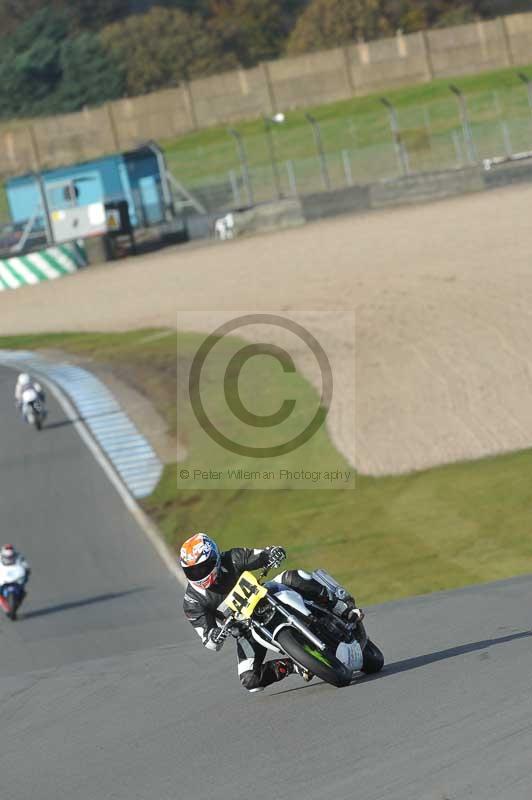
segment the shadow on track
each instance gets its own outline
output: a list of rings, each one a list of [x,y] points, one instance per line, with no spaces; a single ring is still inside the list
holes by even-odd
[[[133,594],[140,593],[148,591],[150,587],[142,587],[119,592],[108,593],[57,605],[26,612],[20,615],[22,617],[26,619],[49,615],[59,613],[84,606],[110,601],[116,599]]]
[[[70,425],[79,420],[81,418],[77,418],[73,420],[69,419],[45,424],[40,431],[42,432]]]
[[[450,648],[432,653],[386,664],[381,672],[377,674],[357,678],[355,682],[368,682],[374,680],[378,680],[388,676],[415,669],[440,661],[456,657],[473,652],[484,650],[495,645],[503,644],[517,640],[532,637],[532,631],[523,631],[494,639],[483,640]]]
[[[93,419],[98,419],[104,417],[111,417],[123,414],[123,413],[120,409],[118,410],[89,413],[85,415],[77,415],[72,419],[67,419],[44,424],[41,430],[42,431],[50,430],[73,424],[77,422],[87,422]]]
[[[360,683],[365,683],[376,680],[380,680],[386,677],[419,668],[437,662],[473,652],[484,650],[492,646],[526,638],[532,638],[532,631],[523,631],[494,639],[483,640],[424,655],[386,664],[381,672],[373,675],[357,675],[350,686]],[[269,696],[279,695],[328,685],[325,681],[313,682],[305,685],[270,693]]]

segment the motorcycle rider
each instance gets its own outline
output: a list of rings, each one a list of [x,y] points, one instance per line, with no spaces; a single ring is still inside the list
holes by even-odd
[[[191,623],[207,649],[219,651],[230,631],[222,632],[218,622],[223,623],[223,617],[217,609],[244,571],[278,567],[287,556],[283,547],[271,546],[262,549],[234,548],[221,552],[214,540],[204,533],[196,533],[183,543],[180,553],[180,563],[188,582],[183,604],[185,616]],[[307,682],[313,677],[309,671],[296,664],[289,657],[270,660],[265,663],[266,649],[238,628],[230,633],[237,638],[238,675],[243,686],[250,692],[257,692],[295,672]],[[304,597],[324,604],[337,615],[346,620],[361,619],[363,615],[350,596],[345,595],[340,599],[303,570],[286,570],[276,577],[275,582],[294,589]]]
[[[22,586],[25,587],[31,575],[31,569],[26,559],[20,552],[16,551],[12,544],[4,544],[0,550],[0,588],[9,581],[5,581],[6,569],[16,564],[25,570],[25,575]],[[0,593],[0,604],[6,612],[8,609],[4,598]],[[25,589],[23,589],[23,599],[26,593]]]
[[[35,380],[27,373],[21,373],[18,377],[15,389],[15,401],[18,409],[22,411],[24,392],[30,389],[34,390],[43,404],[44,404],[46,399],[44,390],[41,384]]]

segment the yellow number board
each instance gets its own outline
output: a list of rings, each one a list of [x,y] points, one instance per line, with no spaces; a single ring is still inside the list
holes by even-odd
[[[224,601],[224,605],[233,611],[237,619],[250,619],[257,604],[267,593],[267,589],[260,585],[252,573],[248,571],[245,571]]]

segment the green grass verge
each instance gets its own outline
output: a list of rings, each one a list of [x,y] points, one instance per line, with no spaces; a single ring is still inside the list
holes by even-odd
[[[242,485],[229,490],[177,490],[177,465],[167,466],[158,488],[143,504],[173,547],[197,528],[211,532],[223,546],[285,544],[290,554],[289,566],[308,568],[323,566],[355,592],[359,602],[365,604],[529,573],[532,569],[532,546],[530,508],[532,501],[532,449],[520,452],[468,463],[460,463],[403,476],[377,479],[359,475],[355,491],[317,489],[312,491],[288,489],[244,491]],[[170,422],[176,411],[176,335],[155,339],[152,331],[138,331],[125,334],[67,334],[0,338],[0,348],[55,348],[92,357],[97,361],[112,365],[118,374],[146,393]],[[311,457],[341,459],[325,436],[318,443]],[[196,340],[185,338],[180,344],[180,352],[192,351]],[[191,458],[199,445],[193,434],[188,442]]]

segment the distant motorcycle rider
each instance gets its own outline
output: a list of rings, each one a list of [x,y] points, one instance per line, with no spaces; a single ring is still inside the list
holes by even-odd
[[[44,390],[41,384],[35,380],[27,373],[21,373],[18,377],[15,389],[15,401],[18,409],[22,410],[24,402],[24,395],[26,391],[33,390],[37,395],[39,399],[44,405],[46,398]]]
[[[223,618],[217,609],[244,571],[278,567],[287,556],[283,547],[271,546],[262,549],[234,548],[221,552],[215,542],[204,533],[197,533],[186,540],[181,547],[180,563],[188,582],[183,604],[185,616],[191,623],[206,648],[218,651],[222,646],[228,633],[221,633]],[[263,663],[267,651],[253,639],[238,629],[230,632],[237,638],[238,675],[242,684],[248,691],[257,692],[295,672],[307,681],[313,678],[311,674],[288,658],[273,659]],[[341,599],[335,595],[330,594],[326,587],[301,570],[287,570],[278,575],[274,580],[299,592],[303,597],[322,603],[344,620],[361,619],[363,615],[351,597],[345,594]]]
[[[31,570],[28,562],[24,556],[14,548],[13,544],[4,544],[0,550],[0,587],[9,582],[8,577],[8,570],[15,565],[19,566],[25,571],[25,575],[21,584],[24,588],[27,584],[31,574]],[[3,597],[0,593],[0,603],[6,611],[6,605]],[[25,588],[24,593],[25,596]]]

